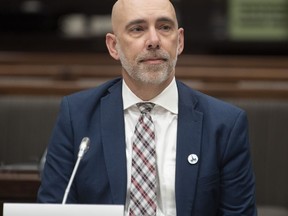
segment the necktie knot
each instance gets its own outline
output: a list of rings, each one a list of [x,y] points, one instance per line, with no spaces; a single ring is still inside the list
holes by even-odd
[[[153,108],[154,108],[155,104],[151,102],[141,102],[136,104],[141,113],[144,114],[150,113]]]

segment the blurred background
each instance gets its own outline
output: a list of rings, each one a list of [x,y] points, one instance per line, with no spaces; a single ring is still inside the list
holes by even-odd
[[[105,34],[111,30],[110,13],[115,0],[98,1],[94,0],[0,0],[0,202],[35,202],[36,193],[40,183],[41,159],[44,154],[58,111],[60,101],[63,96],[83,89],[91,88],[120,75],[120,64],[109,57],[105,44]],[[195,89],[241,107],[246,110],[249,119],[251,150],[254,165],[257,187],[257,204],[259,208],[259,216],[287,216],[288,202],[288,30],[288,0],[205,0],[199,1],[173,0],[178,15],[179,25],[185,28],[185,51],[179,58],[176,77]]]
[[[180,26],[185,26],[186,44],[185,52],[192,54],[268,54],[283,55],[288,54],[287,48],[288,36],[288,4],[286,0],[212,0],[196,1],[174,0],[173,2],[177,10]],[[12,51],[46,51],[107,52],[103,40],[105,33],[111,29],[110,24],[110,11],[115,0],[107,0],[103,2],[92,0],[74,0],[70,1],[66,0],[55,1],[43,0],[1,0],[0,5],[0,49]]]

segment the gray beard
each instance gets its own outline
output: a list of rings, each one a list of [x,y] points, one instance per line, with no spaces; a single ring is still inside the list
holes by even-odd
[[[121,49],[117,43],[116,49],[117,49],[122,66],[127,73],[131,77],[135,80],[141,82],[145,84],[151,84],[155,85],[160,84],[167,80],[174,69],[176,65],[177,60],[177,56],[173,61],[169,61],[170,57],[168,53],[159,50],[155,51],[148,51],[148,53],[138,55],[135,62],[129,62],[129,61],[124,54]],[[159,65],[160,64],[154,65],[147,65],[139,63],[141,59],[145,58],[148,56],[159,56],[164,58],[168,60],[167,61]]]

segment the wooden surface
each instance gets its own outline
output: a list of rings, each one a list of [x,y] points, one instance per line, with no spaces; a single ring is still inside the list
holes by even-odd
[[[3,210],[3,203],[6,202],[28,202],[35,203],[36,201],[37,192],[40,185],[40,180],[39,173],[36,171],[12,170],[14,171],[0,171],[0,216],[2,216]]]
[[[0,53],[0,94],[5,95],[21,94],[36,95],[65,95],[80,90],[94,87],[110,79],[117,77],[121,75],[121,67],[119,63],[111,58],[108,54],[84,54],[60,53],[56,54],[48,53]],[[179,59],[176,69],[176,77],[184,82],[193,88],[213,96],[222,97],[238,97],[277,98],[288,99],[288,56],[204,56],[182,55]]]

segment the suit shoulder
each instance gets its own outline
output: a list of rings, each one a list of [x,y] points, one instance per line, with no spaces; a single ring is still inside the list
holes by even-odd
[[[220,99],[204,94],[200,92],[195,93],[197,94],[199,99],[200,103],[203,103],[203,105],[210,107],[214,109],[217,109],[225,111],[244,112],[244,110],[237,106],[224,100],[225,99]]]
[[[120,85],[121,84],[121,80],[122,79],[118,78],[106,82],[94,88],[88,89],[73,93],[64,97],[71,101],[77,101],[77,103],[82,102],[80,101],[92,100],[96,101],[105,96],[108,94],[110,88],[112,88],[116,85]]]
[[[226,114],[232,113],[236,113],[245,112],[244,110],[222,99],[219,99],[209,95],[203,93],[193,89],[186,85],[186,84],[179,82],[179,87],[185,92],[184,95],[185,100],[187,100],[187,98],[191,98],[190,99],[194,105],[195,108],[200,111],[209,111],[216,114],[217,113],[221,114],[222,113],[228,113]]]

